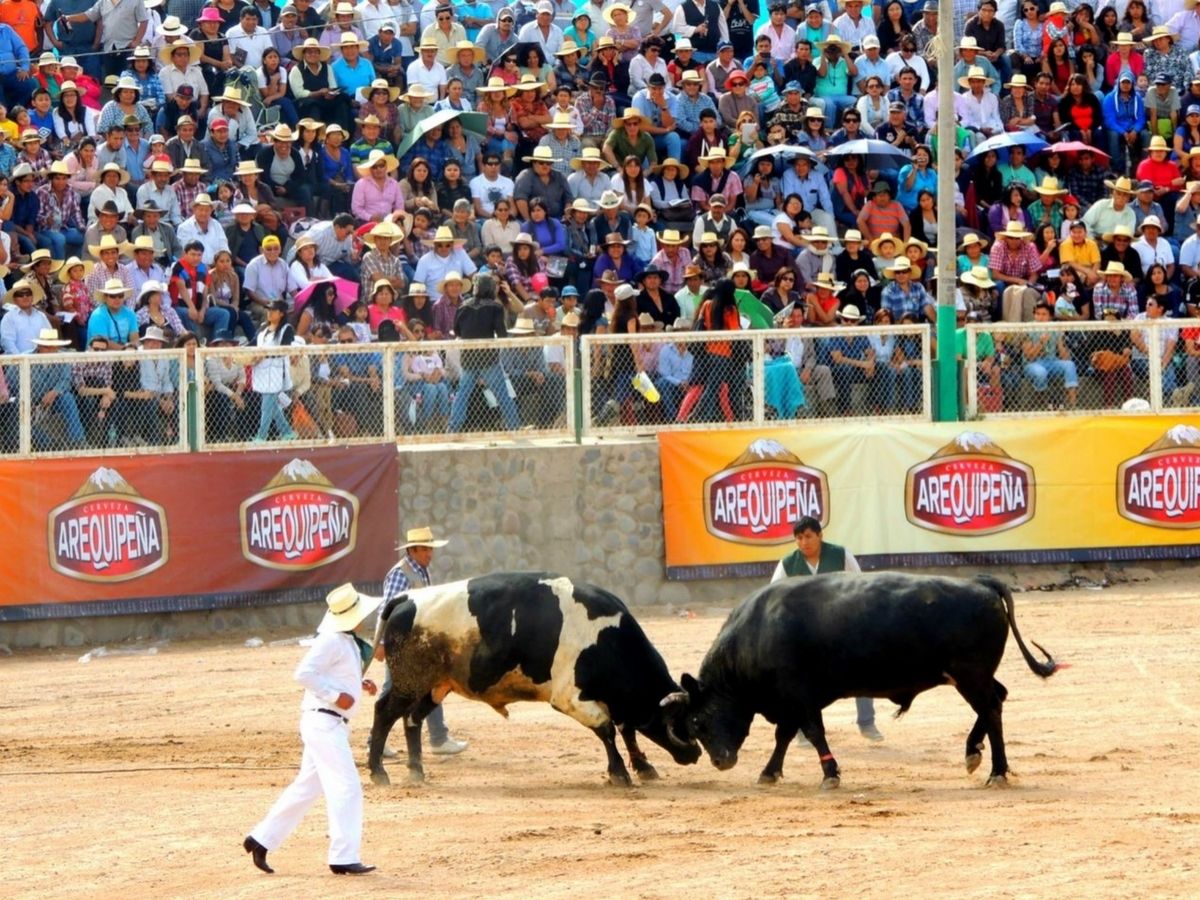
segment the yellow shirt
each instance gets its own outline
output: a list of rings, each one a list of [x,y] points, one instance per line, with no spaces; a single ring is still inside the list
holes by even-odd
[[[3,122],[0,122],[0,127],[7,136],[10,143],[15,142],[19,134],[19,127],[14,120],[6,118]]]
[[[1086,267],[1098,267],[1100,262],[1100,254],[1098,246],[1094,240],[1087,238],[1082,245],[1076,245],[1073,241],[1069,240],[1059,245],[1059,255],[1060,263],[1064,265],[1068,263]]]

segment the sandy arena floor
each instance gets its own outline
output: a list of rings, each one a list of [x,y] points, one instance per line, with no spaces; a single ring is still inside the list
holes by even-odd
[[[602,747],[590,733],[545,706],[517,705],[507,722],[483,706],[450,697],[446,713],[454,734],[470,739],[470,750],[457,758],[425,757],[429,782],[419,789],[405,786],[403,760],[392,761],[393,788],[366,787],[365,859],[381,869],[366,879],[337,879],[325,867],[325,816],[320,802],[288,843],[271,856],[277,875],[260,875],[240,848],[241,838],[291,778],[301,754],[296,730],[299,690],[290,677],[301,647],[247,649],[237,642],[172,644],[153,656],[107,657],[80,665],[79,653],[31,652],[0,660],[0,792],[6,824],[3,896],[115,896],[305,897],[350,895],[750,897],[754,896],[1155,897],[1200,895],[1200,781],[1196,774],[1200,606],[1193,585],[1181,580],[1108,590],[1016,595],[1019,626],[1072,667],[1044,684],[1025,668],[1011,639],[999,676],[1010,689],[1005,722],[1015,786],[1007,791],[981,789],[988,765],[969,777],[962,766],[962,744],[973,715],[950,687],[924,694],[903,720],[890,719],[891,704],[879,704],[886,743],[868,746],[857,733],[849,700],[826,711],[827,728],[844,773],[840,791],[819,793],[820,771],[812,751],[790,754],[784,783],[767,789],[753,783],[769,753],[771,726],[758,720],[736,768],[721,774],[708,763],[677,768],[661,748],[645,745],[663,780],[627,791],[605,785]],[[724,617],[720,612],[687,619],[644,616],[643,623],[675,671],[694,670]],[[365,744],[370,717],[362,716],[354,740]]]

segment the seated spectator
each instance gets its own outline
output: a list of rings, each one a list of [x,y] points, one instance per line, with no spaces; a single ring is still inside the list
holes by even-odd
[[[1078,385],[1078,374],[1062,331],[1033,331],[1028,334],[1022,346],[1022,353],[1024,361],[1023,370],[1035,393],[1044,394],[1052,376],[1060,381],[1065,389],[1067,408],[1075,408]],[[1033,312],[1033,320],[1037,323],[1051,322],[1054,310],[1047,304],[1038,302]]]

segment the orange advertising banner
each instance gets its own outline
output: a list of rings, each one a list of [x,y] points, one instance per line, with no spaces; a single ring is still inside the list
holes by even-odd
[[[213,608],[316,598],[328,587],[346,581],[377,583],[394,561],[398,531],[397,510],[398,466],[394,445],[300,451],[110,457],[79,460],[0,461],[0,526],[7,537],[5,553],[0,558],[0,620]]]
[[[672,432],[659,434],[668,576],[679,579],[767,575],[791,546],[793,522],[809,514],[822,522],[827,539],[846,546],[869,567],[1200,557],[1200,418],[1108,417],[989,421],[984,423],[834,424],[756,431]]]

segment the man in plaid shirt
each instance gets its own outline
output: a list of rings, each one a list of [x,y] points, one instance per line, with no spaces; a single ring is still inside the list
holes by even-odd
[[[1133,276],[1120,262],[1110,261],[1100,273],[1102,280],[1094,287],[1092,304],[1095,318],[1100,321],[1107,315],[1115,315],[1122,320],[1136,317],[1139,312],[1137,291],[1133,284]]]
[[[448,541],[435,539],[431,528],[426,527],[407,530],[406,543],[399,548],[406,553],[385,577],[383,588],[384,603],[380,608],[386,608],[389,601],[406,593],[410,588],[431,587],[429,568],[433,558],[435,549],[446,545]],[[436,754],[451,755],[464,751],[469,743],[451,738],[445,724],[443,710],[439,703],[425,719],[428,726],[432,752]],[[391,684],[390,671],[382,688],[381,698],[389,695]],[[382,754],[387,758],[394,758],[397,754],[386,746]]]
[[[589,80],[587,92],[578,97],[575,105],[583,126],[582,141],[583,146],[599,148],[604,142],[611,128],[611,124],[616,115],[615,101],[607,94],[608,80],[604,75],[597,73]]]
[[[1041,296],[1033,286],[1042,267],[1040,255],[1031,240],[1032,234],[1022,230],[1018,222],[1010,221],[1005,230],[997,232],[995,244],[990,252],[989,265],[993,279],[1006,285],[1002,299],[1003,321],[1031,321],[1034,307],[1040,302]]]

